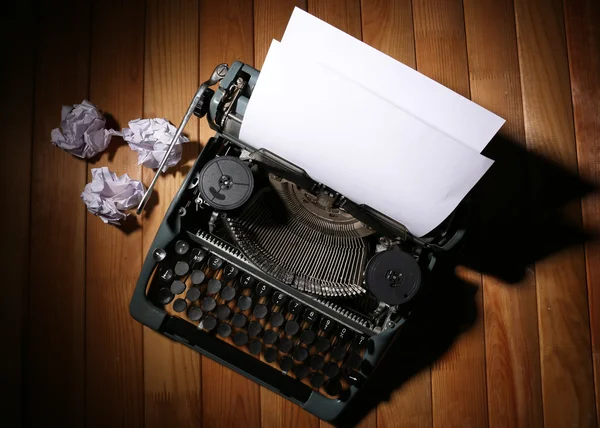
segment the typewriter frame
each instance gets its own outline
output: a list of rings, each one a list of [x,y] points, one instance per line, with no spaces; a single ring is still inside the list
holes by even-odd
[[[226,120],[221,122],[224,100],[231,96],[230,88],[241,73],[251,77],[247,90],[251,92],[259,72],[245,64],[238,62],[231,65],[218,90],[202,101],[205,105],[195,107],[208,115],[209,124],[216,132],[203,149],[170,205],[147,254],[130,303],[130,314],[139,322],[211,358],[294,402],[325,421],[334,420],[361,390],[350,385],[350,394],[345,400],[329,398],[245,352],[201,330],[183,319],[170,315],[163,309],[154,305],[147,297],[147,288],[160,261],[154,255],[154,249],[165,249],[168,253],[173,251],[173,245],[177,238],[184,239],[221,257],[234,266],[253,275],[257,280],[283,292],[327,315],[335,316],[335,311],[311,296],[293,288],[266,274],[253,264],[236,248],[224,244],[207,233],[194,234],[182,228],[182,217],[186,215],[186,209],[182,206],[193,179],[224,141],[238,146],[247,152],[250,158],[270,168],[280,176],[309,188],[323,185],[315,182],[300,168],[263,149],[256,150],[237,139],[241,122],[239,114],[245,112],[246,101],[240,101],[243,90],[237,91],[236,98],[229,99],[231,108],[225,112]],[[341,206],[353,216],[382,234],[412,241],[433,252],[452,248],[464,234],[464,228],[447,226],[435,239],[420,239],[411,235],[404,226],[368,207],[358,205],[351,201],[342,199]],[[402,318],[376,334],[349,320],[342,322],[336,317],[336,321],[344,324],[352,330],[370,336],[369,346],[364,354],[364,360],[374,368],[383,356],[406,319]],[[435,263],[435,256],[431,256],[425,268],[431,270]]]

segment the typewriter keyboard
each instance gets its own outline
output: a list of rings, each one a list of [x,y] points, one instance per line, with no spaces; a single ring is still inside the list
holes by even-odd
[[[168,257],[159,264],[152,281],[153,299],[157,304],[162,305],[169,314],[184,319],[211,334],[248,353],[327,396],[344,399],[350,385],[361,386],[365,379],[360,370],[368,341],[367,337],[336,322],[312,308],[304,305],[290,296],[259,281],[254,277],[201,248],[193,248],[186,240],[177,240],[171,253],[175,252],[175,257]]]

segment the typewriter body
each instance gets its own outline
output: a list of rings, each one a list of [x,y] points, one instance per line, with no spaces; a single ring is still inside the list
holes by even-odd
[[[367,206],[357,204],[322,183],[315,182],[302,168],[258,147],[251,147],[239,139],[240,127],[260,71],[238,61],[230,67],[219,65],[209,80],[202,85],[187,112],[206,117],[216,135],[208,141],[171,204],[148,253],[130,304],[131,315],[139,322],[214,359],[282,395],[324,420],[333,420],[355,398],[415,306],[440,253],[448,250],[460,240],[463,230],[453,215],[426,238],[413,237],[404,226]],[[186,125],[188,114],[178,132]]]

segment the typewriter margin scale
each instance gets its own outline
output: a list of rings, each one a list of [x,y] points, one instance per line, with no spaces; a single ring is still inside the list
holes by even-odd
[[[130,303],[130,314],[139,322],[211,358],[294,402],[323,420],[334,420],[355,397],[390,345],[408,317],[418,297],[396,305],[384,304],[385,312],[379,324],[374,327],[360,322],[360,317],[342,316],[341,310],[329,301],[299,290],[266,273],[256,265],[238,248],[211,234],[214,221],[228,216],[213,206],[212,224],[205,229],[189,230],[182,225],[189,209],[197,209],[199,204],[211,209],[199,195],[199,175],[203,167],[226,147],[234,147],[239,158],[267,169],[270,175],[289,181],[315,195],[324,191],[335,196],[336,207],[358,220],[378,234],[381,240],[377,254],[398,250],[397,242],[409,243],[417,252],[418,266],[424,276],[434,268],[437,253],[451,250],[461,239],[464,233],[464,216],[456,214],[460,207],[433,233],[421,238],[413,237],[404,226],[367,206],[356,204],[314,180],[302,169],[264,149],[257,150],[240,140],[239,135],[244,113],[260,72],[244,63],[234,62],[230,68],[225,64],[218,65],[209,80],[202,84],[195,95],[163,161],[167,158],[181,132],[193,114],[200,118],[206,115],[210,126],[216,132],[203,149],[169,207],[146,257]],[[361,367],[355,370],[343,396],[329,397],[292,376],[285,370],[278,369],[248,352],[233,346],[202,328],[203,319],[196,324],[167,312],[164,306],[157,302],[156,291],[150,296],[151,282],[161,281],[157,273],[166,262],[172,265],[178,251],[174,246],[180,241],[190,244],[200,252],[217,256],[241,271],[249,274],[258,281],[316,311],[356,335],[367,339],[363,350]],[[138,208],[138,215],[146,204],[162,168],[162,163]],[[218,84],[216,90],[209,88]]]

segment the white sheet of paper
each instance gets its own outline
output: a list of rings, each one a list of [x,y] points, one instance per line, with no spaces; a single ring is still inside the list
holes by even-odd
[[[424,236],[448,216],[491,165],[492,161],[414,117],[347,78],[320,64],[299,60],[285,50],[283,44],[273,41],[245,114],[240,133],[241,139],[256,148],[265,148],[301,167],[315,180],[323,183],[357,203],[367,205],[402,223],[416,236]]]
[[[293,52],[296,56],[315,61],[335,70],[413,116],[480,153],[498,131],[505,120],[420,73],[323,21],[298,8],[295,8],[281,42],[287,52]]]

